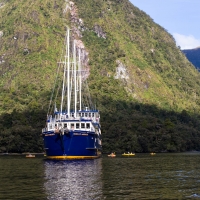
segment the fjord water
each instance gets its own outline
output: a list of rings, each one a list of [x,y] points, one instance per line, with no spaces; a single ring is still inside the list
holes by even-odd
[[[87,200],[106,199],[111,200],[120,199],[124,200],[141,199],[200,199],[200,153],[187,153],[167,154],[163,153],[152,156],[149,154],[137,154],[133,157],[127,158],[123,158],[120,154],[115,158],[106,157],[106,155],[99,159],[94,160],[76,161],[49,161],[44,159],[45,157],[36,155],[36,158],[26,158],[23,156],[0,156],[0,199],[12,200],[15,199],[34,199],[38,200],[47,199],[54,200],[67,199]]]

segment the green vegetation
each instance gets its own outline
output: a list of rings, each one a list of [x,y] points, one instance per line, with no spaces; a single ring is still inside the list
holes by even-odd
[[[4,1],[5,5],[0,8],[0,31],[4,32],[0,39],[0,143],[0,152],[20,152],[29,151],[42,152],[42,145],[41,130],[45,123],[45,119],[58,60],[64,38],[66,25],[75,26],[82,36],[81,38],[89,55],[90,74],[88,81],[92,97],[101,112],[103,147],[104,152],[109,151],[134,151],[138,152],[161,151],[168,151],[173,152],[191,150],[200,150],[200,125],[199,121],[200,101],[200,74],[176,46],[174,39],[169,33],[157,24],[147,15],[135,7],[127,0],[74,0],[76,15],[71,16],[69,12],[65,13],[63,11],[66,7],[66,1],[37,0],[33,1],[28,0]],[[84,21],[81,26],[77,21],[78,17]],[[118,72],[118,79],[116,73],[118,68],[124,69]],[[77,39],[79,35],[74,30],[74,34]]]

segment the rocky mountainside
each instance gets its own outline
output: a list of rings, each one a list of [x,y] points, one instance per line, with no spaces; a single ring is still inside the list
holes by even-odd
[[[193,49],[182,50],[182,51],[186,56],[189,61],[198,69],[199,72],[200,70],[200,47]]]
[[[42,140],[38,137],[41,129],[45,123],[45,115],[47,110],[57,66],[65,34],[65,27],[69,26],[74,37],[78,42],[84,54],[83,60],[89,71],[88,82],[92,97],[101,111],[104,148],[105,151],[113,150],[118,151],[130,150],[139,152],[158,151],[182,151],[200,148],[200,127],[198,122],[200,107],[200,76],[198,72],[176,45],[173,37],[162,27],[155,23],[147,14],[135,7],[127,0],[75,0],[71,1],[45,0],[17,0],[0,0],[0,114],[0,125],[1,129],[0,151],[25,151],[32,149],[40,152],[42,148]]]

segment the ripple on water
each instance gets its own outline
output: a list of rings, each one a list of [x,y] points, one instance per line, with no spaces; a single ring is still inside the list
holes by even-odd
[[[98,200],[106,199],[110,200],[121,199],[125,200],[136,199],[194,199],[200,198],[199,184],[200,180],[200,154],[157,154],[153,157],[148,154],[137,154],[132,158],[123,158],[119,155],[113,159],[106,156],[100,159],[95,160],[77,161],[44,161],[43,157],[37,157],[33,159],[28,159],[18,156],[0,156],[0,199],[18,199],[22,200],[29,199],[37,199],[41,200],[46,199],[55,200],[59,199]]]

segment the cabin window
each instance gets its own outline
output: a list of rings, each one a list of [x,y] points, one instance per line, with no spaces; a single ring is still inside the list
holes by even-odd
[[[85,123],[81,123],[81,128],[85,128]]]
[[[84,117],[84,113],[82,113],[82,117]]]
[[[65,122],[64,127],[65,128],[67,128],[67,124]]]
[[[76,129],[79,129],[80,125],[79,123],[76,123]]]
[[[91,117],[91,113],[89,113],[89,117]]]
[[[74,123],[71,123],[71,129],[75,128],[74,127]]]
[[[88,113],[85,113],[85,117],[89,116],[88,115]]]
[[[92,113],[92,117],[94,117],[94,113]]]
[[[79,117],[81,117],[81,113],[79,113]]]
[[[89,129],[90,127],[90,123],[86,123],[86,128]]]
[[[74,117],[74,113],[72,113],[71,116]]]

